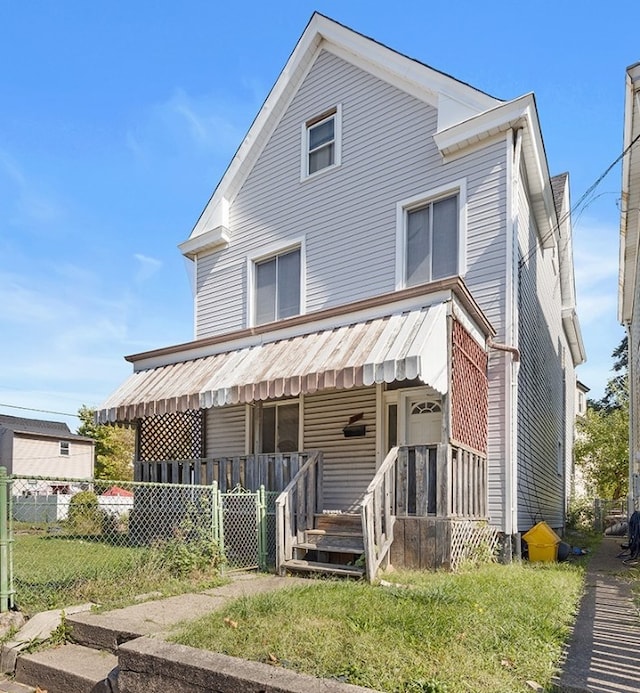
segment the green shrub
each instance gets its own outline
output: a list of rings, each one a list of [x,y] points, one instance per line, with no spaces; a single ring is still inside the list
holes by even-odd
[[[99,508],[97,495],[90,491],[81,491],[73,496],[70,501],[66,525],[68,533],[76,535],[100,535],[102,531],[103,514]]]
[[[594,528],[594,512],[593,501],[586,498],[573,498],[570,502],[566,518],[566,525],[567,529],[581,531],[592,531]]]

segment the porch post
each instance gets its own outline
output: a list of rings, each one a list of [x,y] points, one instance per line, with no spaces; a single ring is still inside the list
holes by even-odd
[[[437,476],[436,507],[436,513],[437,517],[450,517],[451,513],[450,491],[451,485],[451,473],[452,463],[451,446],[447,443],[442,443],[437,445]]]

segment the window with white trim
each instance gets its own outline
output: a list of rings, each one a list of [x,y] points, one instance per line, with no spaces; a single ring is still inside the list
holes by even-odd
[[[411,286],[459,274],[459,196],[455,194],[425,203],[413,208],[405,208],[405,286]]]
[[[299,450],[299,439],[300,405],[298,400],[281,402],[263,403],[260,411],[259,452],[264,453],[283,452],[295,452]]]
[[[60,441],[59,444],[59,454],[62,456],[69,456],[70,454],[70,443],[67,441]]]
[[[341,107],[339,105],[305,122],[303,128],[303,144],[302,177],[306,178],[332,167],[339,166],[341,162]]]
[[[258,261],[254,261],[254,324],[261,324],[301,314],[301,247],[297,247]]]

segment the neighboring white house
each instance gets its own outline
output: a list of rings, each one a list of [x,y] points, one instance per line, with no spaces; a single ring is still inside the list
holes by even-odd
[[[66,423],[0,415],[0,465],[7,469],[7,473],[17,477],[30,477],[37,476],[69,480],[89,480],[93,478],[94,460],[94,443],[93,439],[72,433]],[[27,482],[14,483],[14,493],[24,493],[31,489],[35,492],[68,492],[68,482],[39,484],[34,481],[30,486]]]
[[[504,102],[315,13],[181,251],[195,269],[195,341],[128,357],[135,372],[98,410],[98,421],[136,423],[138,430],[138,479],[239,481],[248,488],[260,481],[279,491],[313,453],[292,457],[292,451],[323,451],[323,465],[299,475],[283,502],[282,562],[303,554],[324,513],[362,513],[363,528],[375,524],[370,552],[396,534],[396,564],[448,565],[459,521],[488,520],[503,535],[506,551],[517,550],[519,535],[541,520],[562,529],[570,479],[575,412],[576,368],[585,358],[575,300],[568,175],[550,177],[533,94]],[[396,474],[381,478],[394,463]]]
[[[626,77],[624,128],[624,156],[622,162],[622,179],[618,316],[621,323],[626,328],[628,337],[628,366],[630,393],[629,495],[630,510],[640,510],[640,284],[638,273],[638,259],[640,236],[640,62],[627,68]]]

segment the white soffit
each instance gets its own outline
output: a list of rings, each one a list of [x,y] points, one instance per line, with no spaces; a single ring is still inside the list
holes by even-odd
[[[215,407],[309,393],[328,389],[349,388],[417,378],[444,395],[448,388],[447,302],[431,306],[261,344],[220,353],[210,356],[135,372],[103,404],[96,414],[99,422],[128,422],[139,418],[177,411]]]

